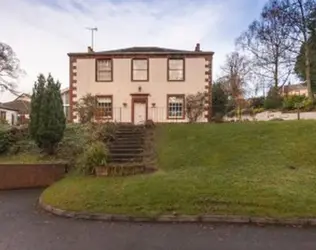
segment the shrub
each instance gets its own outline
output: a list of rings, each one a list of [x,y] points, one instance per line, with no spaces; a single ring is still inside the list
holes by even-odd
[[[307,98],[302,102],[303,110],[306,111],[310,111],[314,110],[315,106],[315,105],[314,101],[311,100]]]
[[[9,150],[10,146],[9,134],[8,131],[6,131],[0,130],[0,154],[7,152]]]
[[[211,121],[217,123],[223,123],[224,122],[223,119],[223,114],[218,112],[219,113],[217,113],[212,117]]]
[[[237,112],[235,111],[237,110],[233,110],[229,111],[226,115],[227,115],[227,117],[231,118],[235,117]]]
[[[278,109],[282,107],[282,104],[283,98],[281,97],[277,88],[271,88],[266,99],[265,98],[264,107],[266,109]]]
[[[242,109],[241,112],[242,115],[248,115],[253,116],[254,114],[254,110],[251,108],[245,108],[247,109]]]
[[[190,122],[196,122],[200,116],[201,117],[203,115],[205,99],[205,93],[199,92],[195,94],[191,94],[186,97],[186,114]]]
[[[226,111],[226,107],[228,103],[228,96],[223,89],[221,84],[219,83],[214,83],[212,87],[212,114],[223,113]]]
[[[0,124],[3,125],[9,125],[9,123],[6,119],[0,118]]]
[[[93,174],[95,170],[95,167],[102,166],[104,166],[107,162],[108,152],[107,154],[107,149],[104,143],[100,142],[94,142],[90,144],[89,144],[85,147],[84,152],[80,158],[79,170],[81,173],[88,174]]]
[[[59,158],[67,160],[67,161],[70,167],[75,166],[78,159],[78,156],[83,153],[85,145],[89,142],[88,141],[89,134],[86,127],[78,124],[68,124],[65,130],[64,136],[62,140],[59,144],[56,152]]]
[[[96,96],[92,95],[93,94],[88,93],[80,99],[76,106],[76,110],[77,109],[80,122],[81,123],[87,123],[92,121],[97,112],[97,100]]]
[[[96,124],[94,131],[92,131],[92,136],[93,140],[97,141],[101,141],[105,143],[113,141],[115,139],[116,125],[113,123],[106,123],[104,124]]]
[[[250,106],[253,108],[263,108],[264,106],[265,101],[265,97],[256,97],[252,98],[248,101],[250,101]]]
[[[305,96],[295,95],[292,95],[285,97],[283,101],[283,109],[288,110],[292,110],[297,109],[298,105],[302,106],[304,102],[304,101],[308,100]]]
[[[69,166],[72,167],[78,166],[79,168],[82,164],[81,163],[82,159],[81,155],[83,155],[86,149],[87,145],[90,145],[96,142],[101,142],[105,144],[110,141],[114,138],[116,129],[116,125],[114,123],[96,124],[88,123],[86,124],[71,124],[67,125],[65,132],[64,138],[60,143],[58,147],[57,154],[59,158],[67,160]]]

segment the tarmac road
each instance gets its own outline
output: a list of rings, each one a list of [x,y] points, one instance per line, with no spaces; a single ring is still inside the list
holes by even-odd
[[[36,202],[42,190],[20,190],[18,191],[0,191],[0,250],[107,250],[125,250],[178,249],[185,250],[189,249],[200,250],[212,249],[221,250],[261,249],[265,250],[274,249],[301,250],[316,249],[316,228],[270,227],[230,225],[208,225],[186,224],[141,224],[117,223],[77,220],[62,218],[51,215],[36,208]]]

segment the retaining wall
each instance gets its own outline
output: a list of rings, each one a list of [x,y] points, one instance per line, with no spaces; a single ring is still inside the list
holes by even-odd
[[[0,164],[0,190],[31,188],[46,187],[61,179],[66,172],[66,165],[62,164]]]

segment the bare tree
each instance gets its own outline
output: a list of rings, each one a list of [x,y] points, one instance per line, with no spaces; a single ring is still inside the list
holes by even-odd
[[[24,72],[20,69],[20,62],[13,50],[9,45],[0,42],[0,90],[2,91],[7,90],[11,92],[15,92],[14,90],[16,86],[15,81],[20,75],[20,74]]]
[[[250,61],[245,55],[241,55],[237,52],[232,52],[226,56],[226,59],[223,66],[221,67],[222,71],[222,76],[218,80],[220,81],[224,91],[228,94],[233,101],[235,106],[240,110],[242,104],[244,100],[245,95],[247,91],[248,82],[251,77],[251,66]]]
[[[97,115],[98,111],[97,106],[97,101],[95,96],[89,93],[88,93],[80,99],[76,106],[76,111],[78,112],[80,123],[84,124],[85,123],[91,122],[93,118]]]
[[[236,100],[239,98],[243,98],[246,93],[247,83],[249,79],[251,73],[250,60],[245,56],[241,55],[237,52],[232,52],[226,56],[226,59],[224,63],[221,68],[222,70],[222,77],[219,78],[219,80],[224,88],[224,89],[232,98]]]
[[[291,51],[296,43],[291,39],[290,28],[285,21],[280,12],[278,1],[274,0],[270,0],[264,7],[259,18],[251,23],[248,28],[236,41],[237,45],[241,47],[244,51],[249,52],[252,56],[252,61],[253,63],[252,68],[257,77],[261,79],[260,84],[277,87],[284,85],[287,81],[293,70],[295,60],[295,56]]]
[[[311,35],[315,29],[315,18],[316,0],[275,0],[277,3],[281,18],[283,18],[284,22],[290,27],[290,31],[291,39],[299,45],[300,48],[301,45],[305,46],[305,68],[306,82],[308,90],[309,99],[313,100],[314,98],[312,89],[311,76],[311,57],[310,48],[308,45],[308,41]],[[299,55],[299,48],[295,51]]]
[[[199,92],[195,94],[191,94],[186,97],[186,114],[188,118],[191,123],[196,122],[203,114],[203,112],[205,108],[205,98],[206,94],[202,92]]]

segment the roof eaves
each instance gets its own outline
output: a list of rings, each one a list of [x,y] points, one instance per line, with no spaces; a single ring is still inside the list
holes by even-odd
[[[212,51],[202,51],[198,52],[192,51],[184,52],[186,51],[181,51],[177,52],[97,52],[93,53],[89,52],[81,53],[70,53],[66,54],[70,57],[73,56],[94,56],[105,55],[109,56],[114,55],[202,55],[200,56],[209,55],[214,55],[214,52]]]
[[[0,104],[0,109],[2,109],[14,111],[18,112],[20,110],[13,108],[12,108],[2,104]]]

